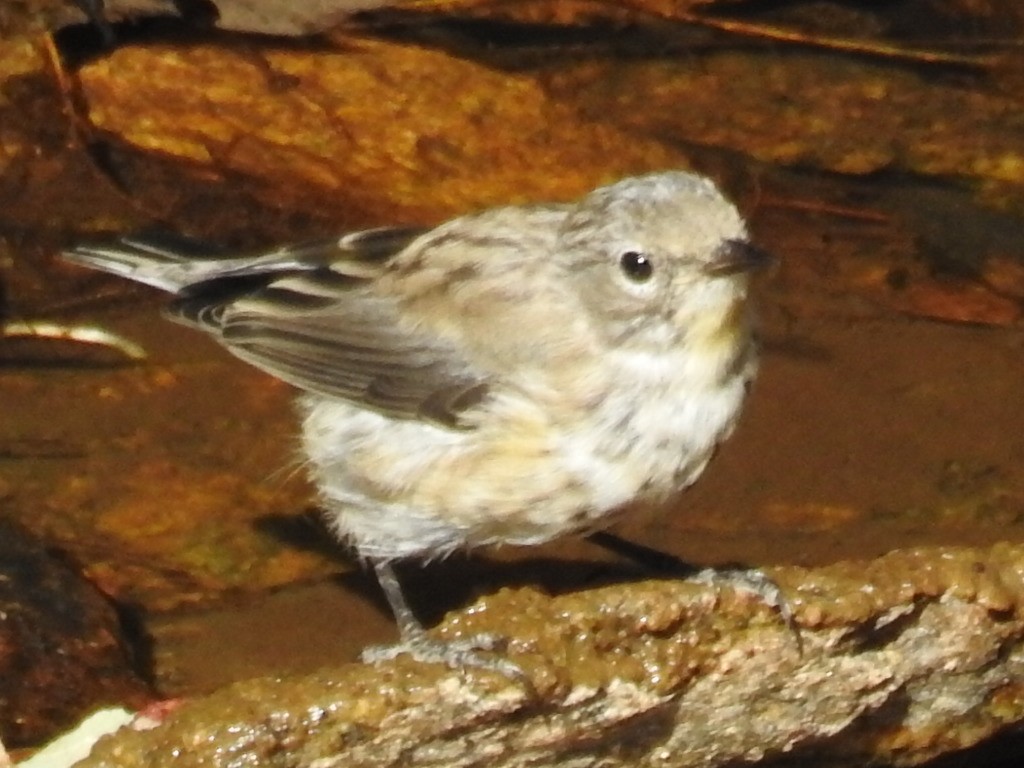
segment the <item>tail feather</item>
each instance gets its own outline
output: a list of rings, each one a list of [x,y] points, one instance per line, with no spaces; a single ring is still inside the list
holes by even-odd
[[[175,293],[185,286],[201,278],[202,268],[197,269],[197,265],[216,264],[219,252],[215,248],[193,240],[156,236],[127,236],[111,241],[78,244],[64,251],[63,256],[69,262],[104,271]]]
[[[179,293],[190,286],[216,279],[262,274],[292,269],[307,270],[311,265],[297,263],[296,259],[285,253],[272,253],[254,257],[252,253],[239,256],[225,256],[223,251],[204,242],[178,236],[162,235],[127,235],[114,241],[80,244],[64,251],[63,256],[69,262],[111,273],[173,293]]]
[[[240,278],[249,278],[245,282],[251,285],[255,277],[313,271],[326,267],[340,273],[359,277],[377,273],[383,263],[405,247],[425,230],[412,227],[395,227],[360,231],[341,236],[288,245],[268,251],[228,255],[222,250],[201,241],[161,232],[125,236],[112,241],[80,244],[65,251],[63,255],[70,262],[111,273],[173,293],[192,293],[191,288],[203,289],[202,284]]]

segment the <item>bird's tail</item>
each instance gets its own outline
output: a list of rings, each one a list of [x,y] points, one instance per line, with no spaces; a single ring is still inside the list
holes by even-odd
[[[307,270],[311,265],[299,263],[295,256],[283,249],[257,255],[251,254],[227,256],[217,246],[181,236],[162,234],[131,235],[104,242],[80,244],[64,251],[63,256],[69,262],[111,273],[173,293],[179,293],[191,286],[218,279],[271,273],[289,269]]]
[[[79,244],[63,252],[64,258],[72,263],[104,271],[171,292],[177,292],[189,284],[201,281],[223,269],[223,260],[218,258],[220,251],[213,246],[194,240],[169,235],[139,236],[132,235],[104,242]]]

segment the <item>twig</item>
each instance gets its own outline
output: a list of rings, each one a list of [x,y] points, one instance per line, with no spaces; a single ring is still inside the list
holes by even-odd
[[[144,360],[147,356],[145,350],[139,345],[113,332],[93,326],[74,326],[45,322],[13,321],[0,325],[0,339],[27,338],[61,341],[97,345],[116,350],[131,360]]]
[[[763,198],[759,201],[762,206],[778,209],[798,211],[818,214],[859,221],[886,224],[891,223],[892,217],[883,212],[867,208],[838,205],[826,202],[791,198],[772,198]]]
[[[997,57],[987,54],[965,54],[905,47],[884,42],[812,35],[795,30],[762,24],[753,24],[736,20],[709,17],[683,11],[669,14],[658,13],[664,18],[700,26],[735,35],[822,49],[920,64],[947,65],[976,68],[988,68],[996,65]]]
[[[645,14],[670,21],[699,26],[728,34],[864,56],[869,56],[920,64],[943,65],[977,68],[988,68],[997,64],[997,57],[990,54],[965,54],[932,49],[907,47],[885,42],[837,37],[821,36],[766,24],[751,23],[733,19],[711,17],[685,10],[660,10],[640,0],[628,0],[625,4],[617,2],[610,4],[619,9],[625,5]],[[412,0],[403,6],[412,9],[435,10],[453,7],[451,0]],[[469,6],[514,5],[522,0],[477,0]],[[1018,41],[982,41],[988,45],[1022,45]],[[594,6],[608,6],[607,0],[595,0]],[[466,3],[460,3],[458,7],[465,7]]]

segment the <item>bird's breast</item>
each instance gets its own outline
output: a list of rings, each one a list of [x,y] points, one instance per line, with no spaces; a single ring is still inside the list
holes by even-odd
[[[590,485],[599,506],[612,507],[643,498],[663,498],[695,482],[719,443],[730,434],[738,418],[754,368],[753,349],[733,349],[729,361],[720,359],[721,348],[715,346],[709,359],[700,360],[702,353],[683,348],[670,354],[614,356],[607,362],[611,372],[600,397],[594,398],[588,410],[580,414],[576,423],[563,425],[559,447],[565,460]]]

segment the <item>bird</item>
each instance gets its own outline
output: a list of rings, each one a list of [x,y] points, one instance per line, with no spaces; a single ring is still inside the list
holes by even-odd
[[[387,226],[252,252],[232,253],[180,236],[129,235],[70,247],[67,260],[143,283],[173,294],[165,313],[172,319],[208,334],[234,355],[297,388],[303,462],[314,481],[329,528],[372,568],[395,617],[401,640],[394,648],[428,659],[465,660],[467,654],[436,647],[406,600],[393,564],[409,560],[427,563],[461,550],[500,544],[532,546],[565,536],[602,532],[637,502],[663,502],[694,483],[735,426],[757,368],[758,349],[749,294],[751,275],[772,258],[751,242],[743,216],[710,179],[687,170],[669,170],[629,177],[598,187],[574,201],[500,206],[465,214],[433,227]]]

